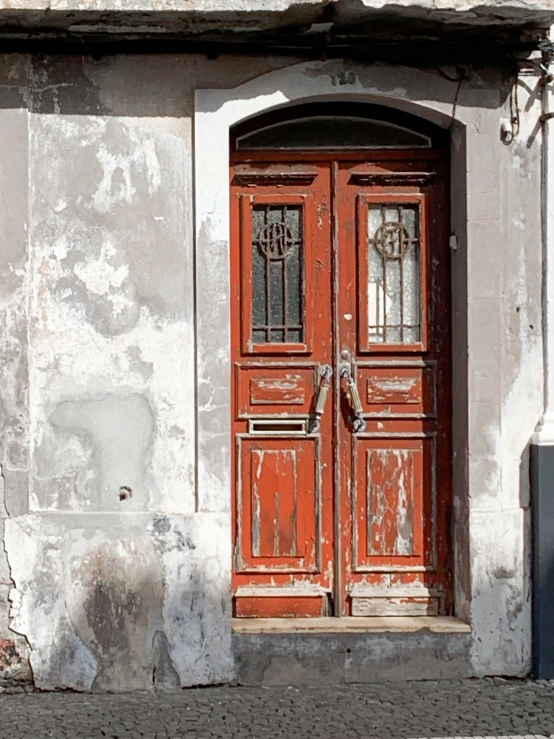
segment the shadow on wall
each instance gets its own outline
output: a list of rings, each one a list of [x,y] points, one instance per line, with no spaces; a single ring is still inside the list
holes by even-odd
[[[542,564],[533,571],[538,581],[533,588],[533,638],[532,661],[532,677],[541,680],[554,680],[554,556],[550,556],[547,566]]]
[[[151,117],[185,118],[191,115],[195,87],[205,89],[235,87],[266,72],[308,61],[304,58],[276,56],[222,55],[214,59],[202,54],[145,54],[75,55],[5,55],[4,62],[0,61],[0,108],[28,108],[30,112],[46,115],[119,116],[142,118]],[[499,86],[499,80],[496,74],[489,84],[500,93],[500,99],[495,95],[480,98],[480,105],[486,109],[501,106],[509,93],[508,85]],[[457,82],[443,94],[432,82],[437,70],[431,67],[429,85],[436,102],[452,105],[452,90],[456,90]],[[128,94],[132,83],[140,90],[140,95]],[[372,65],[368,64],[367,83],[371,86]],[[480,69],[480,80],[486,77],[488,71]],[[321,75],[321,71],[317,68],[306,74]],[[344,60],[336,59],[337,65],[342,65]],[[252,90],[252,96],[258,96],[259,92]],[[396,92],[393,84],[390,93]]]
[[[75,587],[67,593],[66,602],[70,619],[81,642],[89,649],[97,665],[97,671],[91,686],[93,690],[110,690],[116,685],[125,685],[132,675],[138,686],[144,686],[150,679],[153,686],[180,687],[180,681],[170,656],[163,620],[163,584],[160,564],[153,541],[145,537],[138,539],[125,539],[114,541],[92,542],[80,558],[70,558],[67,582],[74,583]],[[198,575],[194,570],[189,573],[189,581],[193,588]],[[159,523],[154,521],[154,532]]]

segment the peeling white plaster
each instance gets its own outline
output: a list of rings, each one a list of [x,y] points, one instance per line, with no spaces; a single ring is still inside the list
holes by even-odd
[[[143,396],[154,414],[155,426],[144,472],[145,494],[140,496],[144,510],[195,511],[194,472],[194,420],[192,294],[192,274],[185,272],[193,256],[182,251],[192,218],[184,206],[188,185],[182,181],[189,155],[182,140],[164,132],[143,131],[136,122],[99,119],[90,115],[66,128],[50,118],[37,118],[32,131],[37,178],[32,193],[32,203],[37,215],[31,235],[33,274],[31,295],[33,360],[32,380],[35,408],[33,443],[36,474],[29,493],[32,510],[105,510],[106,502],[100,502],[101,479],[95,447],[86,434],[79,438],[53,426],[50,420],[61,403],[98,400],[109,395],[125,398],[135,394]],[[89,177],[65,181],[65,161],[53,158],[57,145],[72,151],[72,168],[89,173]],[[122,194],[106,192],[106,182],[121,162],[130,187]],[[137,508],[137,497],[108,507]],[[55,203],[64,202],[64,208],[57,211],[48,207],[49,197]],[[160,296],[153,305],[144,297],[152,292]],[[167,189],[160,190],[162,161]],[[179,302],[179,310],[164,306],[165,301]],[[103,165],[95,169],[98,151],[102,151]]]
[[[153,141],[145,139],[140,148],[124,151],[116,155],[101,144],[96,154],[99,163],[103,171],[102,181],[93,197],[94,206],[99,213],[108,212],[116,205],[122,203],[132,204],[135,198],[136,191],[133,185],[133,169],[145,167],[148,182],[149,194],[154,194],[159,187],[161,182],[160,168]]]
[[[540,236],[536,222],[540,171],[536,143],[525,150],[528,123],[522,125],[521,149],[507,149],[498,140],[499,122],[506,117],[506,91],[488,71],[458,87],[435,73],[399,67],[352,65],[357,81],[346,93],[332,85],[331,76],[344,69],[340,62],[308,63],[268,74],[233,89],[240,71],[169,57],[157,66],[148,58],[111,61],[37,61],[33,64],[30,114],[21,110],[21,126],[31,139],[17,150],[28,152],[30,226],[17,210],[22,254],[10,261],[9,279],[19,280],[13,291],[0,301],[0,316],[9,330],[0,332],[4,375],[19,381],[4,384],[1,398],[11,420],[5,432],[6,507],[12,515],[5,538],[15,586],[12,591],[12,628],[29,640],[33,669],[39,688],[70,687],[77,690],[151,688],[154,665],[166,689],[230,680],[234,672],[230,653],[231,491],[228,224],[228,131],[233,122],[275,106],[304,99],[356,99],[398,105],[448,127],[456,104],[455,145],[465,136],[469,195],[464,202],[457,183],[454,206],[469,214],[468,233],[452,261],[468,258],[469,384],[468,420],[469,530],[455,531],[470,551],[474,670],[523,675],[529,662],[525,489],[521,474],[526,444],[541,403],[542,355],[535,294],[540,267]],[[192,149],[189,109],[194,84],[201,88],[206,78],[230,89],[198,91],[195,111],[198,337],[193,314]],[[131,479],[132,496],[119,499],[118,490]],[[109,444],[124,451],[104,462]],[[122,597],[131,609],[120,623]],[[515,228],[510,219],[522,217],[527,228]],[[138,100],[129,100],[128,88],[134,82]],[[26,340],[30,342],[28,378],[26,372]],[[195,461],[197,414],[199,458]],[[112,616],[100,623],[98,612]]]
[[[117,268],[112,266],[109,262],[109,258],[116,255],[116,250],[111,242],[102,246],[101,254],[98,259],[91,259],[84,263],[78,263],[75,267],[75,273],[84,283],[89,291],[99,295],[103,295],[109,292],[110,288],[119,288],[130,273],[126,265],[121,265]]]
[[[113,691],[169,689],[231,680],[233,672],[228,622],[230,599],[220,591],[223,585],[229,593],[226,543],[220,532],[226,524],[221,517],[205,514],[188,517],[138,515],[124,518],[103,513],[101,517],[29,516],[8,520],[5,539],[16,588],[11,592],[13,629],[25,634],[31,646],[31,659],[36,687],[47,690],[56,688]]]

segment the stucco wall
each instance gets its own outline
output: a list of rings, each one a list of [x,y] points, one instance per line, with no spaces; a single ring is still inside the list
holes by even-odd
[[[0,559],[0,638],[14,639],[15,663],[23,676],[28,648],[34,680],[40,688],[116,689],[166,687],[228,681],[233,676],[230,621],[230,498],[216,470],[228,468],[227,381],[226,356],[217,352],[217,334],[226,334],[227,307],[213,288],[225,267],[214,250],[210,270],[197,287],[204,306],[213,306],[211,332],[199,336],[200,358],[219,373],[221,384],[195,383],[194,201],[192,124],[195,89],[233,88],[279,67],[281,77],[259,77],[250,94],[279,89],[293,60],[151,56],[30,58],[16,55],[0,59],[1,234],[4,258],[0,266],[3,380],[0,384],[4,500],[0,516],[9,515],[4,539],[11,571]],[[460,89],[434,72],[414,73],[420,94],[433,101],[443,123],[454,113],[455,181],[458,251],[453,255],[456,345],[463,364],[469,350],[470,372],[459,369],[456,417],[459,456],[457,488],[459,611],[470,617],[474,628],[473,665],[477,672],[523,674],[528,670],[530,641],[527,566],[527,446],[542,408],[540,190],[540,138],[535,77],[525,78],[531,94],[521,89],[522,128],[511,147],[500,142],[500,122],[507,117],[508,79],[498,72],[474,71]],[[366,68],[361,83],[401,99],[411,95],[409,87],[387,79],[386,69]],[[196,459],[196,402],[203,416],[200,461]],[[479,171],[478,187],[465,194],[465,169]],[[12,630],[8,631],[6,595],[12,585]],[[197,474],[202,475],[201,500],[197,494]]]
[[[28,310],[29,276],[27,261],[28,197],[28,133],[26,108],[26,59],[22,57],[4,58],[0,62],[0,126],[4,133],[0,142],[3,165],[0,169],[0,228],[3,258],[0,263],[0,360],[2,381],[0,385],[0,516],[3,530],[7,516],[18,516],[28,512],[30,418],[29,395]],[[27,680],[29,676],[27,641],[9,630],[9,607],[8,596],[12,583],[5,551],[4,546],[0,550],[0,675],[11,681]]]
[[[195,482],[195,369],[191,109],[194,82],[203,59],[129,57],[96,62],[75,57],[35,58],[14,56],[5,59],[6,88],[1,88],[4,162],[1,179],[4,255],[1,289],[4,297],[3,468],[9,522],[5,539],[13,582],[11,627],[20,637],[7,631],[7,596],[11,576],[5,564],[1,597],[6,637],[15,640],[23,666],[30,646],[30,664],[36,685],[41,688],[114,689],[165,687],[227,681],[231,677],[228,520],[215,507],[197,506]],[[241,64],[213,65],[211,83],[226,65],[233,80]]]
[[[511,145],[501,144],[497,124],[490,128],[491,143],[484,168],[481,151],[479,164],[486,172],[479,187],[468,193],[470,209],[475,215],[468,225],[468,235],[479,239],[480,249],[469,251],[468,284],[472,286],[468,310],[469,368],[469,495],[470,563],[472,587],[471,617],[474,628],[473,661],[479,673],[525,674],[530,666],[531,614],[530,610],[529,469],[529,443],[543,408],[542,339],[541,301],[542,297],[540,191],[540,87],[536,77],[521,75],[519,84],[520,132]],[[508,100],[504,99],[501,114],[505,126],[509,122]],[[492,188],[491,179],[496,176],[501,185],[498,192]],[[486,134],[476,122],[478,133]],[[468,152],[470,167],[474,157]]]

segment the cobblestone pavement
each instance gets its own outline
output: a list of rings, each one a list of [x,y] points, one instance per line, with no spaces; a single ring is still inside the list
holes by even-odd
[[[425,737],[554,737],[554,683],[491,679],[458,681],[387,683],[318,688],[262,688],[222,687],[184,690],[177,694],[149,694],[89,695],[69,693],[42,694],[36,693],[0,696],[0,739],[63,739],[107,737],[125,739],[144,737],[151,739],[213,739],[217,737],[228,739],[309,739],[314,736],[332,739],[415,739]]]

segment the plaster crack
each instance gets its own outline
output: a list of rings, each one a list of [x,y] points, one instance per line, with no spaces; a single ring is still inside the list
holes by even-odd
[[[10,604],[10,612],[8,618],[8,630],[22,638],[26,646],[28,656],[26,660],[29,668],[33,685],[36,684],[32,663],[30,658],[32,651],[32,646],[26,634],[15,629],[12,624],[13,620],[12,613],[12,609],[14,606],[14,595],[19,592],[12,572],[12,568],[8,551],[6,544],[4,524],[5,518],[2,519],[2,548],[6,557],[8,572],[11,588],[8,596],[8,600]],[[2,492],[2,505],[4,510],[2,512],[7,518],[7,513],[4,500],[5,484],[5,480],[3,466],[0,464],[0,488]]]

